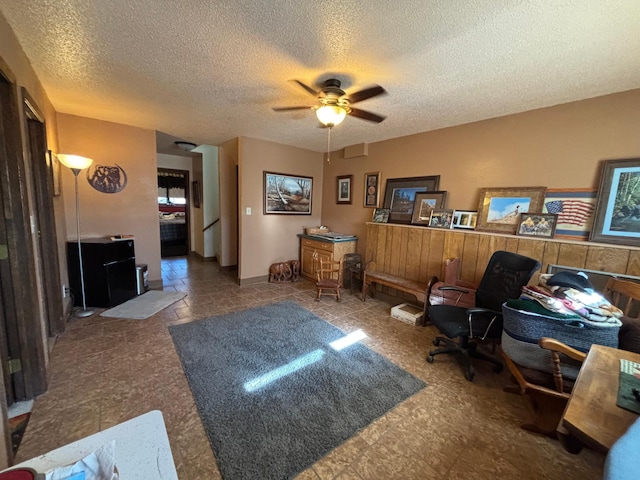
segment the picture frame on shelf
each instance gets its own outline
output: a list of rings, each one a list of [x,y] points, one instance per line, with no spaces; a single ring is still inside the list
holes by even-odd
[[[372,222],[377,223],[388,223],[390,211],[390,209],[382,208],[375,208],[372,218]]]
[[[389,223],[411,224],[416,193],[438,190],[440,175],[435,176],[409,177],[387,179],[383,207],[390,209]]]
[[[379,207],[380,191],[380,172],[371,172],[365,173],[364,180],[364,207],[371,208],[375,208]]]
[[[352,195],[351,197],[353,175],[344,175],[342,176],[337,176],[337,197],[336,204],[352,204]]]
[[[264,171],[264,214],[311,215],[312,207],[313,177],[308,177]]]
[[[454,210],[453,215],[451,226],[452,229],[468,229],[472,230],[475,229],[478,214],[477,211],[461,210]]]
[[[599,187],[593,226],[590,236],[590,241],[635,246],[640,246],[640,158],[609,160],[603,162],[602,175]]]
[[[412,224],[421,225],[429,225],[432,211],[435,210],[442,209],[445,207],[447,192],[445,191],[435,191],[431,192],[420,192],[415,194],[415,198],[411,222]]]
[[[450,229],[451,227],[453,215],[453,209],[435,209],[437,210],[432,210],[429,223],[429,227],[437,228]]]
[[[543,206],[542,213],[556,213],[558,216],[554,238],[573,240],[588,240],[593,224],[597,199],[597,190],[593,188],[560,188],[558,189],[547,189]]]
[[[550,213],[536,213],[538,214],[521,213],[520,216],[518,228],[516,232],[516,236],[521,236],[545,238],[554,238],[557,223],[558,215]]]
[[[546,191],[546,187],[510,187],[506,188],[481,188],[478,209],[477,222],[475,230],[480,231],[500,233],[515,234],[518,226],[520,213],[541,213]]]

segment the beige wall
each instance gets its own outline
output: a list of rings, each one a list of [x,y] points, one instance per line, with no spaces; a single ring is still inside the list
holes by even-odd
[[[61,153],[70,153],[93,158],[94,165],[119,165],[126,172],[128,183],[122,191],[114,194],[102,193],[90,186],[86,178],[87,169],[79,174],[81,238],[100,237],[118,234],[135,234],[136,263],[148,264],[149,282],[161,280],[159,222],[157,212],[157,169],[155,131],[65,114],[58,114],[59,149]],[[66,199],[66,216],[68,239],[76,239],[74,178],[71,171],[63,167],[62,175],[63,193]]]
[[[221,235],[220,250],[220,254],[218,260],[220,266],[225,267],[237,265],[238,261],[238,203],[237,199],[238,193],[236,168],[238,164],[238,139],[236,138],[220,145],[219,154],[219,173],[220,183],[219,187],[220,203],[220,231]]]
[[[447,208],[477,210],[479,189],[484,187],[543,186],[550,188],[597,187],[600,171],[599,161],[606,159],[640,157],[640,89],[626,92],[414,135],[370,144],[368,148],[368,156],[344,159],[341,151],[331,154],[331,165],[325,162],[322,213],[322,222],[335,231],[358,234],[358,251],[363,254],[365,246],[365,222],[371,219],[372,209],[363,207],[364,173],[381,171],[381,204],[384,198],[384,188],[387,178],[440,175],[440,189],[448,191]],[[336,176],[354,174],[351,205],[336,205]]]
[[[302,233],[304,226],[319,225],[322,202],[323,157],[322,153],[315,152],[265,141],[243,137],[239,138],[239,173],[240,195],[239,203],[240,219],[240,243],[238,276],[240,280],[254,279],[267,276],[269,264],[299,258],[299,239],[296,234]],[[263,174],[264,170],[277,173],[313,177],[312,206],[312,215],[263,214]],[[246,207],[251,207],[252,215],[246,215]]]

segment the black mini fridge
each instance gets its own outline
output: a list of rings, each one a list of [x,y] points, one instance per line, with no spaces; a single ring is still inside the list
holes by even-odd
[[[87,307],[97,307],[108,308],[116,306],[136,296],[136,274],[135,251],[133,239],[119,240],[112,240],[108,238],[81,239],[86,301]],[[75,306],[83,306],[78,250],[78,242],[67,242],[67,255],[70,286]]]

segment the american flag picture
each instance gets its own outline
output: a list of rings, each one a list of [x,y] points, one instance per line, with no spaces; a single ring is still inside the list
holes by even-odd
[[[557,214],[558,218],[556,228],[556,236],[565,236],[575,238],[587,238],[593,222],[593,216],[595,211],[596,195],[596,190],[579,190],[575,191],[569,190],[558,191],[548,190],[544,203],[543,212]]]

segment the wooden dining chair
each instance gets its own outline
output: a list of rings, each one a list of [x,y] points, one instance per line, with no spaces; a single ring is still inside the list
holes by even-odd
[[[335,296],[337,301],[341,301],[341,294],[343,275],[343,261],[341,258],[339,261],[319,259],[319,268],[316,270],[317,278],[316,286],[317,290],[317,294],[316,301],[319,301],[321,295],[328,295]]]
[[[541,371],[523,367],[517,364],[503,351],[501,352],[503,359],[517,386],[504,388],[508,392],[526,395],[530,398],[534,414],[531,422],[522,425],[523,429],[556,438],[556,430],[570,396],[575,379],[569,379],[562,375],[562,354],[581,365],[587,355],[555,339],[544,337],[537,342],[541,348],[551,353],[549,366],[547,371]]]

